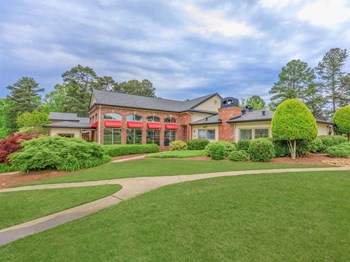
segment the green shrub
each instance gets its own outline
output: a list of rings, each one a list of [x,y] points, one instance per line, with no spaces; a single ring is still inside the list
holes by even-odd
[[[324,152],[325,148],[326,149],[323,143],[322,138],[321,140],[318,136],[316,139],[311,142],[310,147],[310,151],[314,153],[317,153]]]
[[[12,165],[15,169],[25,172],[28,171],[33,170],[54,169],[66,171],[72,171],[83,168],[86,168],[99,165],[110,161],[111,157],[105,154],[102,147],[95,143],[89,143],[79,138],[66,138],[57,136],[55,137],[44,137],[24,142],[23,147],[21,151],[13,154],[10,157]]]
[[[212,142],[208,144],[205,149],[205,155],[209,156],[214,160],[221,160],[225,158],[226,154],[226,149],[223,143],[221,142]]]
[[[113,157],[126,155],[137,154],[150,153],[154,153],[159,152],[159,146],[155,144],[139,144],[137,145],[105,145],[103,146],[104,150],[109,156]]]
[[[205,139],[191,139],[187,141],[187,149],[190,150],[204,150],[206,146],[210,143],[209,140]]]
[[[236,145],[234,143],[226,141],[219,141],[219,143],[223,145],[225,148],[225,157],[228,157],[231,152],[236,151]]]
[[[3,173],[15,171],[15,168],[14,170],[13,166],[6,164],[0,163],[0,173]]]
[[[322,140],[323,146],[324,146],[322,151],[320,152],[325,152],[325,150],[329,147],[343,143],[347,142],[347,138],[342,136],[336,135],[328,136],[330,135],[325,135],[317,137]]]
[[[350,143],[346,142],[341,144],[333,146],[332,146],[326,149],[327,154],[331,157],[342,157],[346,158],[350,156]]]
[[[187,144],[181,140],[175,140],[177,141],[172,141],[170,144],[169,150],[170,149],[171,151],[178,150],[186,150],[187,148]]]
[[[272,142],[268,139],[256,139],[251,141],[248,152],[251,160],[257,162],[266,162],[271,160],[275,155],[274,146]]]
[[[245,161],[249,160],[249,155],[246,151],[242,150],[236,150],[238,151],[234,151],[229,154],[228,158],[232,161]]]
[[[297,149],[296,154],[298,157],[302,157],[307,156],[311,149],[311,142],[308,140],[298,140],[297,143]]]
[[[275,157],[284,157],[289,155],[289,149],[287,144],[286,141],[273,139],[272,140],[274,147],[275,153]]]
[[[238,141],[237,146],[237,150],[241,150],[248,151],[249,149],[250,144],[252,140],[246,139],[242,139]]]
[[[350,141],[350,106],[346,106],[339,108],[335,113],[332,120],[335,124],[335,129],[341,134],[346,134],[348,138],[349,143]]]

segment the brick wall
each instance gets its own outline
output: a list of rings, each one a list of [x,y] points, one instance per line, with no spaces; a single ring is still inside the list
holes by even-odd
[[[225,122],[229,120],[229,119],[240,116],[241,114],[241,108],[237,107],[224,107],[226,108],[221,108],[219,109],[218,118],[223,121],[222,122],[221,126],[219,128],[219,140],[232,141],[234,141],[234,125]]]

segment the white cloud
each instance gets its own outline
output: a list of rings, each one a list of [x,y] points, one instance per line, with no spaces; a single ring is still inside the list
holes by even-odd
[[[281,9],[287,6],[290,2],[290,0],[260,0],[260,5],[265,8],[272,8]]]
[[[300,11],[297,16],[300,20],[308,22],[313,25],[317,26],[328,27],[333,27],[347,21],[350,17],[350,8],[346,6],[347,1],[343,0],[331,0],[333,1],[325,0],[319,0],[305,5]]]
[[[188,15],[195,21],[196,21],[196,25],[192,25],[187,28],[191,32],[195,32],[201,34],[205,36],[209,36],[216,33],[217,34],[227,37],[252,36],[257,34],[256,30],[251,26],[239,21],[233,19],[229,19],[225,17],[222,11],[207,11],[201,10],[192,5],[187,5],[183,7],[183,8]]]

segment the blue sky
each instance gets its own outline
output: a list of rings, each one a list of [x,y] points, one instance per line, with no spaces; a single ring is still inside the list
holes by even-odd
[[[148,79],[153,82],[159,96],[166,98],[185,99],[216,92],[224,96],[233,96],[239,98],[259,95],[268,100],[268,92],[277,79],[282,66],[292,59],[301,59],[314,67],[326,52],[332,47],[347,48],[350,43],[350,1],[337,0],[291,1],[286,0],[236,1],[201,0],[183,1],[84,0],[80,1],[58,0],[1,0],[0,8],[0,98],[7,94],[6,86],[15,82],[22,76],[32,76],[49,92],[56,83],[62,83],[61,74],[78,64],[93,67],[99,76],[109,75],[119,82],[131,79]],[[346,69],[350,71],[349,62]]]

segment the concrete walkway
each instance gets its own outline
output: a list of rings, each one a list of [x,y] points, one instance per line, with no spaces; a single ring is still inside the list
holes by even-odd
[[[0,230],[0,245],[6,244],[26,236],[44,231],[62,224],[82,217],[119,203],[124,200],[126,200],[141,194],[167,185],[190,181],[219,177],[244,175],[253,174],[267,174],[299,172],[340,171],[350,170],[350,167],[332,167],[328,168],[299,168],[283,169],[261,170],[234,171],[191,175],[169,176],[129,178],[83,182],[40,185],[27,186],[23,187],[0,189],[0,193],[5,192],[14,192],[30,190],[36,190],[62,188],[95,186],[98,185],[117,184],[121,185],[122,189],[111,196],[107,197],[82,205],[40,218],[21,224]]]

